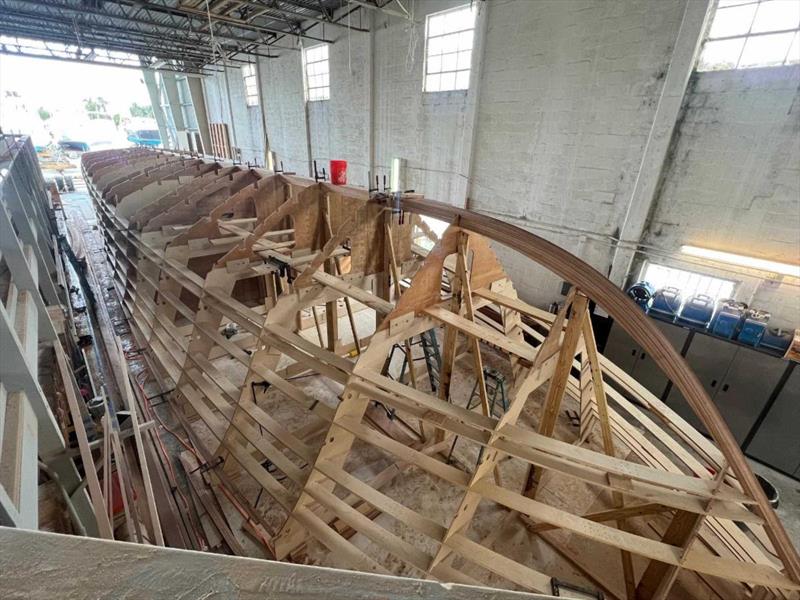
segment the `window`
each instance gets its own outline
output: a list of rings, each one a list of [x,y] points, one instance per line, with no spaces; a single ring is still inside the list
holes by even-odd
[[[254,64],[248,64],[241,67],[245,89],[245,95],[246,105],[250,107],[259,105],[258,85],[256,73]]]
[[[307,95],[308,101],[315,101],[328,100],[330,96],[329,48],[327,44],[323,44],[305,49],[305,58]]]
[[[429,15],[426,21],[426,42],[424,92],[432,92],[459,90],[469,89],[469,84],[474,32],[475,12],[470,5]]]
[[[800,0],[719,0],[717,8],[698,65],[698,71],[736,69],[775,66],[800,63]]]
[[[657,290],[666,287],[679,288],[684,299],[696,294],[706,294],[715,300],[733,298],[735,282],[693,272],[651,263],[647,263],[643,269],[640,279],[649,283]]]

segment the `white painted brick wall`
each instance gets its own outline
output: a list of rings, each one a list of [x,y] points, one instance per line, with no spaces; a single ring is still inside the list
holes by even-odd
[[[330,100],[309,102],[309,117],[312,157],[317,160],[319,171],[324,166],[328,172],[330,159],[348,160],[348,183],[365,187],[367,183],[367,173],[370,168],[370,45],[369,33],[351,32],[340,28],[335,30],[339,41],[329,46],[330,88]],[[351,23],[358,27],[359,19],[357,11],[351,15]],[[368,26],[366,15],[360,18],[361,24]],[[316,27],[311,32],[321,35],[321,27]]]
[[[241,149],[241,158],[244,163],[249,162],[265,165],[263,132],[259,106],[248,107],[246,103],[244,83],[241,69],[237,66],[227,68],[228,81],[233,118],[229,107],[224,74],[221,72],[204,80],[205,92],[208,114],[210,122],[223,122],[228,123],[232,144]]]
[[[472,144],[477,85],[472,85],[468,91],[422,93],[425,44],[425,15],[461,5],[463,1],[428,0],[414,3],[414,17],[420,22],[415,26],[400,20],[383,16],[376,19],[375,68],[376,95],[375,134],[377,170],[388,175],[393,157],[401,157],[407,160],[406,187],[425,194],[429,197],[460,206],[464,206]],[[482,46],[481,35],[476,35],[473,53],[473,81]],[[480,32],[480,21],[476,30]],[[486,15],[479,15],[479,21]]]
[[[683,243],[796,264],[800,261],[800,104],[800,66],[789,67],[698,73],[694,75],[685,102],[685,110],[646,238],[646,242],[659,247],[678,250]],[[775,325],[800,327],[800,281],[787,279],[782,282],[763,283],[752,273],[715,269],[710,262],[704,271],[741,282],[739,299],[771,311]]]
[[[365,184],[372,141],[377,172],[388,175],[392,157],[408,159],[407,185],[431,198],[462,205],[469,193],[469,207],[527,228],[580,256],[605,275],[611,260],[611,239],[619,230],[638,170],[686,0],[511,0],[486,3],[479,24],[473,70],[484,53],[480,81],[475,77],[469,92],[423,94],[424,15],[464,3],[459,0],[419,0],[413,4],[418,26],[374,11],[355,11],[350,22],[372,29],[373,34],[349,33],[341,28],[326,28],[326,36],[337,41],[330,46],[331,100],[309,104],[310,136],[306,128],[301,54],[297,51],[279,50],[280,58],[259,61],[271,145],[286,168],[306,175],[312,156],[325,166],[332,157],[348,160],[350,182]],[[739,250],[796,263],[800,254],[800,148],[798,144],[798,70],[790,69],[699,74],[686,101],[689,108],[674,152],[665,168],[665,177],[645,242],[673,255],[684,242]],[[741,277],[744,297],[773,311],[775,323],[800,324],[800,289],[786,284],[763,284],[756,276]],[[523,298],[543,307],[560,297],[560,280],[508,251],[499,251]],[[240,94],[241,75],[230,74],[233,95]],[[210,107],[215,93],[206,87]]]
[[[616,232],[624,215],[626,199],[630,196],[683,10],[684,0],[649,2],[542,1],[533,3],[522,0],[490,5],[478,115],[470,207],[524,227],[581,256],[606,275],[610,253],[608,237]],[[560,298],[560,281],[546,272],[529,273],[528,261],[509,257],[505,263],[525,299],[543,306]],[[552,227],[576,230],[575,234],[552,234]],[[598,236],[586,238],[579,231]]]
[[[277,159],[283,162],[285,171],[292,171],[304,176],[309,176],[308,164],[309,160],[307,144],[301,55],[299,51],[280,50],[280,58],[260,60],[261,84],[265,101],[266,119],[271,148],[277,155]]]

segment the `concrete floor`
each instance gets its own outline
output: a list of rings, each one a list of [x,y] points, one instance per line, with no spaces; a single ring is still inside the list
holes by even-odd
[[[779,505],[776,511],[795,546],[800,549],[800,482],[774,470],[767,466],[752,460],[748,460],[754,472],[762,476],[772,483],[779,492]]]

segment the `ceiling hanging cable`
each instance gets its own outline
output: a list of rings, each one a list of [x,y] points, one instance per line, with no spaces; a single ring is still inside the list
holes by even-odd
[[[350,4],[349,0],[347,0],[347,17],[348,39],[348,71],[350,76],[354,75],[353,74],[352,68],[351,49],[351,39],[352,35],[351,22],[351,15]]]
[[[222,55],[221,48],[218,48],[218,43],[215,39],[213,28],[213,22],[209,4],[209,0],[205,0],[205,1],[210,37],[211,62],[214,63],[217,51],[219,51]],[[217,80],[216,85],[219,98],[219,111],[220,117],[222,117],[223,111],[223,100],[221,88],[221,83]],[[223,63],[223,68],[226,68],[224,61]]]

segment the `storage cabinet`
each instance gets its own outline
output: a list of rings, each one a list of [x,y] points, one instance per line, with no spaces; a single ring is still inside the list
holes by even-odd
[[[724,379],[717,386],[717,390],[713,398],[738,443],[742,443],[769,399],[787,366],[787,361],[754,350],[740,347],[737,352]]]
[[[761,412],[779,381],[787,363],[781,359],[752,349],[745,348],[705,334],[697,333],[692,341],[686,356],[687,361],[716,405],[738,443],[742,443]],[[666,400],[667,404],[703,433],[707,433],[677,388],[673,388]]]
[[[796,477],[800,477],[800,369],[795,364],[788,379],[776,397],[775,401],[749,445],[744,449],[748,455],[764,463]]]
[[[677,350],[683,352],[686,360],[717,407],[738,443],[743,445],[771,398],[776,398],[745,451],[755,459],[800,479],[800,369],[780,357],[695,330],[653,319],[654,323]],[[613,324],[603,353],[704,434],[708,433],[677,388],[671,385],[640,345],[618,326]],[[793,370],[786,381],[784,374],[790,366]]]
[[[715,394],[726,374],[737,351],[738,347],[723,340],[700,334],[696,334],[687,352],[685,357],[689,365],[695,373],[709,395],[713,399]],[[708,433],[680,392],[674,385],[665,400],[668,405],[697,429],[707,435]]]
[[[609,337],[603,352],[607,357],[633,377],[657,397],[661,398],[669,381],[642,347],[620,327],[612,327]],[[681,327],[658,321],[653,321],[675,348],[680,352],[684,345],[690,331]]]

